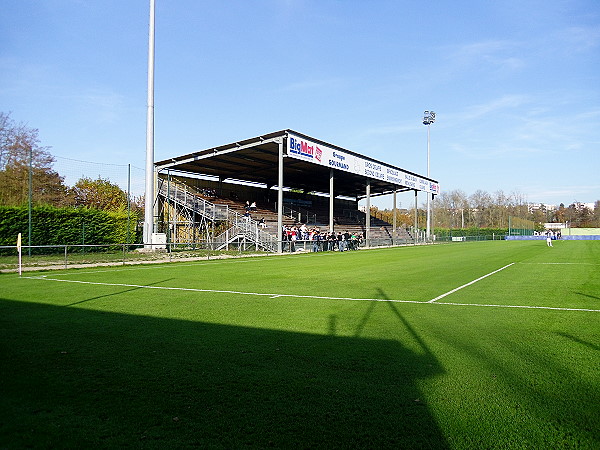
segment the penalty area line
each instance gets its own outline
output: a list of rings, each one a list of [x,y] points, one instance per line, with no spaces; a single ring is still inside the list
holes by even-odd
[[[433,303],[440,299],[441,299],[447,296],[473,284],[483,279],[499,272],[515,264],[514,262],[501,268],[480,277],[470,282],[458,287],[439,296],[428,301],[428,303]]]

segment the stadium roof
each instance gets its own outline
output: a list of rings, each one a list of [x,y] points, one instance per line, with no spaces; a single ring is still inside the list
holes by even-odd
[[[371,179],[370,192],[372,196],[387,194],[395,191],[420,190],[436,194],[440,192],[437,181],[400,168],[325,142],[288,129],[240,141],[156,162],[155,166],[159,171],[169,169],[192,174],[215,176],[225,180],[235,180],[266,184],[269,187],[278,185],[278,167],[279,145],[283,143],[284,164],[283,185],[288,188],[301,189],[310,192],[330,192],[330,170],[334,169],[334,191],[336,196],[342,195],[359,199],[366,197],[366,180]]]

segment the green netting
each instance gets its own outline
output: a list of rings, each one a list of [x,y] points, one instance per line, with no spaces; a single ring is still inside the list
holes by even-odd
[[[529,236],[534,235],[535,222],[517,217],[510,216],[509,219],[509,225],[508,236]]]

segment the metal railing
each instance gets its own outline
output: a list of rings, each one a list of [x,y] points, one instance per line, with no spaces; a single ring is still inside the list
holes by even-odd
[[[203,259],[213,259],[249,255],[277,255],[280,242],[267,233],[268,245],[261,245],[247,237],[255,236],[250,224],[242,224],[238,227],[234,226],[224,233],[222,240],[204,240],[193,243],[175,242],[152,245],[155,251],[148,251],[148,245],[138,244],[80,244],[22,246],[22,266],[25,271],[56,269],[66,269],[80,267],[161,263]],[[303,240],[285,240],[281,242],[282,253],[340,252],[340,242]],[[424,241],[402,238],[372,238],[348,243],[342,245],[347,251],[374,248],[424,244]],[[0,272],[16,272],[18,268],[18,251],[16,246],[0,246]],[[467,236],[459,242],[467,242],[489,240],[504,240],[505,236]],[[454,243],[449,237],[432,240],[434,244]],[[30,249],[32,256],[27,256]]]
[[[198,214],[212,221],[225,220],[229,219],[230,208],[226,205],[220,205],[209,202],[200,196],[196,190],[182,183],[178,183],[173,181],[168,182],[161,179],[161,183],[159,183],[159,194],[169,201],[172,201],[181,206],[188,208]]]
[[[250,241],[260,248],[273,251],[277,250],[276,237],[260,228],[258,221],[242,215],[228,206],[211,203],[200,196],[196,190],[182,183],[162,180],[158,192],[165,198],[206,218],[211,221],[223,221],[232,225],[226,231],[212,238],[217,249],[227,248],[231,244],[238,241]]]
[[[270,251],[277,251],[277,237],[263,230],[258,222],[249,217],[245,217],[234,211],[230,211],[230,215],[229,222],[233,225],[220,235],[214,237],[213,241],[216,249],[223,249],[228,248],[231,243],[242,242],[248,241],[255,244],[257,249],[261,248]]]
[[[211,203],[200,196],[197,190],[185,184],[172,180],[161,179],[158,192],[167,200],[196,213],[213,222],[218,221],[226,222],[230,225],[225,231],[211,239],[216,249],[227,249],[232,245],[237,245],[242,242],[244,246],[254,244],[257,250],[262,249],[269,251],[277,251],[278,247],[276,233],[270,233],[261,228],[259,222],[247,216],[242,215],[228,206]],[[369,246],[387,246],[423,243],[427,241],[424,230],[411,228],[404,237],[392,236],[386,228],[386,236],[380,236],[369,238]],[[302,209],[295,210],[283,204],[283,214],[301,223],[307,223],[316,222],[316,215]],[[365,213],[344,209],[344,216],[353,218],[359,222],[365,222]]]
[[[307,210],[302,208],[298,208],[297,210],[293,209],[289,206],[283,205],[282,210],[282,215],[293,219],[296,223],[313,224],[317,224],[317,215]]]

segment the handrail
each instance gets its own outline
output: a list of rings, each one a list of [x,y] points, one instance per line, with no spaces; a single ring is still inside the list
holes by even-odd
[[[168,199],[193,210],[197,213],[212,221],[217,220],[227,220],[229,213],[229,207],[226,205],[219,205],[209,202],[201,197],[190,186],[171,181],[167,187],[163,179],[159,187],[159,192]]]
[[[241,235],[260,246],[269,250],[274,250],[276,247],[276,237],[260,229],[258,221],[243,216],[226,205],[222,205],[214,204],[204,199],[193,189],[185,184],[171,181],[166,185],[165,181],[161,180],[162,182],[159,187],[159,192],[168,199],[190,209],[212,221],[219,220],[226,221],[233,225],[228,230],[213,238],[214,242],[224,244],[230,239],[231,235],[237,236]]]
[[[307,210],[299,207],[297,211],[288,206],[283,205],[282,214],[294,220],[298,223],[317,223],[317,215]],[[303,220],[303,215],[304,217],[305,220]]]

